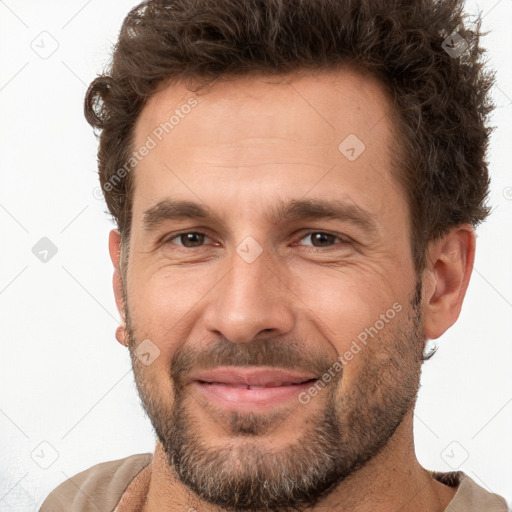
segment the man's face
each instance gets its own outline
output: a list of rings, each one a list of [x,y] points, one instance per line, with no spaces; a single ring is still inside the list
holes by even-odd
[[[424,342],[421,313],[421,287],[414,270],[409,238],[409,216],[404,193],[392,175],[392,128],[386,113],[390,107],[377,84],[349,71],[292,79],[291,85],[271,83],[277,80],[252,77],[217,83],[205,94],[197,95],[176,84],[151,97],[136,124],[134,150],[155,141],[134,172],[133,214],[128,266],[124,275],[125,313],[136,382],[141,398],[177,479],[207,502],[230,509],[282,509],[310,505],[334,489],[335,485],[380,452],[415,405]],[[338,215],[321,215],[322,209],[339,208]],[[196,204],[198,208],[175,208],[182,201]],[[162,125],[175,115],[171,127],[162,133]],[[194,216],[201,207],[207,216]]]

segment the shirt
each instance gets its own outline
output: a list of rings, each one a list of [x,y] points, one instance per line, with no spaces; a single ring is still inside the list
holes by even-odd
[[[41,506],[39,512],[136,512],[137,507],[130,506],[130,492],[134,491],[135,477],[140,476],[139,481],[144,483],[138,485],[135,495],[146,494],[149,482],[149,472],[153,454],[146,453],[133,455],[119,460],[100,463],[84,471],[65,481],[51,492]],[[458,488],[454,497],[444,512],[509,512],[505,498],[490,492],[479,485],[462,471],[446,472],[429,471],[433,478],[446,485]],[[144,471],[147,475],[142,479]]]

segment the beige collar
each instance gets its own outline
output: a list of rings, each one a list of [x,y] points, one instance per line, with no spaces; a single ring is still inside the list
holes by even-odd
[[[118,504],[113,512],[143,512],[147,494],[148,494],[151,475],[152,464],[150,464],[141,470],[130,483],[123,494]]]

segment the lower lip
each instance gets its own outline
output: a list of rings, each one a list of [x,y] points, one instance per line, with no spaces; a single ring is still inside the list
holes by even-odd
[[[221,384],[209,384],[198,381],[194,381],[193,386],[204,396],[211,402],[215,403],[223,408],[231,410],[244,411],[264,410],[284,404],[293,400],[298,401],[299,394],[305,391],[313,385],[315,381],[310,381],[299,384],[271,387],[260,389],[256,389],[238,388]]]

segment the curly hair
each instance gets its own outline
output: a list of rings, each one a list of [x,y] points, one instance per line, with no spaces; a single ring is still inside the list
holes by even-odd
[[[297,72],[329,70],[348,65],[376,79],[388,93],[397,142],[395,179],[403,186],[410,212],[410,236],[415,268],[419,274],[425,267],[427,243],[441,236],[454,226],[467,222],[475,227],[491,213],[486,203],[490,185],[486,155],[491,129],[487,122],[493,107],[489,93],[496,74],[486,69],[481,44],[481,16],[471,21],[460,0],[146,0],[131,10],[124,21],[108,69],[91,83],[86,94],[84,108],[86,118],[99,136],[98,164],[100,181],[108,208],[117,223],[123,240],[129,239],[131,223],[132,177],[130,172],[120,172],[132,156],[134,125],[148,99],[160,88],[184,79],[195,82],[197,91],[217,79],[233,78],[254,73],[276,76]],[[450,52],[456,41],[462,52]]]

